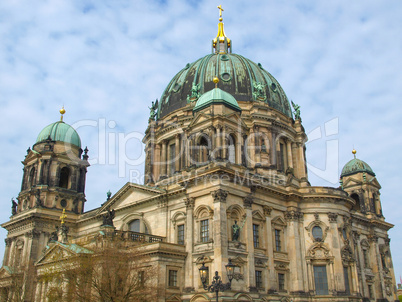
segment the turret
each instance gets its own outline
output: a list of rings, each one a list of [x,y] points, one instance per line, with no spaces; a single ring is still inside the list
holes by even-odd
[[[79,214],[83,212],[85,199],[85,181],[88,164],[88,149],[82,150],[80,137],[73,127],[67,124],[63,120],[63,116],[65,112],[64,108],[60,110],[61,116],[60,120],[45,127],[39,134],[33,147],[28,149],[26,157],[22,162],[24,166],[24,170],[21,189],[18,199],[17,213],[19,213],[37,207],[65,209]]]
[[[367,215],[380,218],[383,217],[381,208],[380,193],[381,186],[377,180],[373,171],[369,165],[356,157],[356,150],[352,150],[354,158],[347,163],[342,169],[340,181],[342,188],[354,199],[356,203],[353,210]]]

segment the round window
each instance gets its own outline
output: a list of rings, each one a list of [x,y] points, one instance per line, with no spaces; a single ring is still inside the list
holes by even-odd
[[[312,229],[312,232],[313,238],[317,240],[317,239],[320,240],[323,238],[323,233],[322,228],[318,226],[314,226]]]
[[[67,201],[64,199],[60,201],[60,204],[62,208],[65,208],[67,205]]]
[[[221,76],[222,80],[225,81],[229,81],[231,78],[230,74],[226,72],[224,73],[222,73]]]

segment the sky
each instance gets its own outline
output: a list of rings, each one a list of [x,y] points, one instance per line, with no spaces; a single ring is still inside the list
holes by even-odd
[[[141,184],[145,157],[141,141],[147,125],[150,103],[160,97],[172,77],[186,65],[211,52],[211,40],[216,36],[219,12],[216,5],[222,4],[226,35],[232,40],[233,52],[259,63],[277,79],[289,98],[301,107],[301,117],[308,137],[307,154],[309,179],[312,185],[339,186],[339,175],[344,164],[353,158],[352,149],[357,149],[357,157],[370,165],[382,186],[381,195],[383,213],[387,221],[395,225],[389,232],[396,278],[402,275],[402,259],[398,253],[402,248],[402,212],[401,167],[402,133],[400,129],[402,90],[402,2],[397,0],[335,1],[306,0],[302,1],[251,0],[247,1],[119,0],[68,0],[28,1],[8,0],[0,2],[0,135],[2,145],[0,152],[1,223],[8,221],[11,214],[11,198],[18,196],[22,177],[22,161],[41,130],[47,125],[60,119],[59,109],[64,105],[66,112],[63,120],[77,129],[84,147],[88,146],[91,166],[88,170],[86,189],[86,210],[95,208],[105,201],[107,191],[116,192],[129,180]],[[0,241],[0,259],[4,253],[4,240]],[[0,229],[0,238],[6,238],[6,230]]]

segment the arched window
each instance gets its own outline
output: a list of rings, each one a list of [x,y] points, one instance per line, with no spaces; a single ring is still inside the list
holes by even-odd
[[[60,174],[59,187],[68,189],[69,184],[70,172],[70,169],[66,167],[63,167],[60,172]]]
[[[199,145],[199,151],[198,164],[206,164],[209,160],[209,152],[210,148],[209,143],[206,137],[204,136],[200,138]]]
[[[35,173],[36,171],[35,167],[32,167],[30,171],[29,178],[29,187],[30,187],[34,186],[35,182],[34,183],[35,179]]]
[[[129,230],[135,232],[140,232],[140,221],[139,219],[135,219],[129,223]]]
[[[235,140],[233,136],[234,135],[230,135],[228,141],[228,159],[230,163],[236,163],[235,145]]]
[[[357,211],[360,210],[360,200],[358,194],[354,193],[351,196],[351,198],[355,200],[355,204],[353,208],[353,210]]]

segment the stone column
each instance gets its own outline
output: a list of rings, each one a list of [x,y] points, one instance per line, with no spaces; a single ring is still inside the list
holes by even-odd
[[[175,172],[180,171],[180,154],[181,156],[180,147],[180,134],[176,134],[175,139]]]
[[[152,165],[153,167],[153,174],[155,183],[159,178],[161,173],[161,146],[160,144],[156,144],[155,147],[154,156],[155,154],[155,163],[158,163]]]
[[[334,274],[334,262],[335,261],[331,260],[329,262],[329,272],[330,278],[328,284],[328,289],[331,294],[332,291],[333,295],[336,295],[336,290]],[[328,273],[327,274],[328,276]]]
[[[38,282],[36,285],[35,296],[35,301],[40,302],[41,300],[41,294],[42,286],[42,282]]]
[[[276,139],[277,133],[273,131],[269,133],[270,143],[270,157],[271,165],[275,166],[276,168],[277,164],[277,160],[276,143]]]
[[[222,158],[221,145],[221,127],[219,124],[216,128],[216,147],[215,156],[218,158]]]
[[[287,143],[287,148],[288,166],[289,168],[293,168],[292,150],[292,144],[288,138]]]
[[[273,233],[272,228],[271,215],[272,207],[267,206],[263,206],[265,207],[263,208],[266,220],[266,226],[267,242],[268,264],[268,283],[267,290],[276,290],[277,288],[277,280],[276,273],[274,265],[274,252]]]
[[[235,152],[236,156],[234,157],[236,158],[235,163],[239,165],[243,164],[242,163],[241,156],[241,150],[243,143],[243,139],[241,133],[238,133],[236,139]]]
[[[250,135],[248,139],[248,141],[246,153],[248,154],[249,162],[251,167],[254,168],[256,163],[256,159],[255,155],[256,151],[256,139],[255,134],[254,127],[251,127],[250,130]]]
[[[192,253],[193,253],[194,237],[194,220],[193,213],[194,209],[195,199],[191,197],[187,197],[183,200],[186,206],[186,210],[185,241],[186,251],[188,256],[186,257],[184,286],[189,289],[193,289],[198,285],[197,280],[194,279],[193,269],[194,267]]]
[[[226,199],[228,195],[227,191],[220,189],[211,192],[213,198],[214,216],[213,220],[214,226],[213,225],[214,256],[214,260],[215,270],[218,271],[223,278],[223,282],[228,282],[228,280],[225,280],[225,274],[226,270],[225,266],[228,262],[228,253],[227,255],[228,247],[227,220],[226,207]]]
[[[303,278],[302,263],[305,259],[301,259],[301,251],[299,231],[299,221],[303,219],[303,213],[295,210],[288,210],[285,214],[285,218],[287,222],[288,248],[287,250],[290,261],[289,268],[292,273],[290,276],[290,282],[289,291],[304,291],[303,284]]]
[[[297,166],[298,164],[297,170],[298,174],[298,178],[305,178],[306,176],[305,167],[304,148],[302,143],[297,143],[297,154],[298,152],[297,161]]]
[[[372,263],[375,263],[375,267],[373,267],[373,273],[378,276],[379,287],[381,291],[381,297],[375,297],[378,298],[386,298],[387,296],[386,292],[385,291],[384,280],[384,276],[382,272],[382,269],[381,258],[378,243],[378,237],[374,235],[369,235],[369,240],[371,241],[371,245],[370,249],[372,249],[376,261]]]
[[[3,266],[8,266],[9,264],[9,256],[12,240],[11,238],[6,238],[5,241],[5,249],[3,262]]]
[[[344,267],[342,261],[341,249],[340,245],[338,232],[337,227],[337,216],[339,216],[335,213],[328,213],[328,218],[330,225],[330,232],[332,244],[332,251],[333,255],[338,255],[340,261],[336,261],[333,266],[334,267],[335,281],[335,286],[334,291],[345,291],[345,283],[340,280],[344,280]]]
[[[244,206],[246,214],[246,224],[244,228],[245,229],[244,233],[246,238],[246,244],[248,252],[247,259],[248,257],[248,263],[247,279],[244,280],[247,287],[252,288],[256,286],[255,279],[255,266],[254,249],[253,232],[252,209],[252,200],[251,196],[247,196],[243,198]]]
[[[314,272],[313,267],[311,263],[311,259],[307,260],[307,264],[308,278],[308,289],[310,294],[313,294],[315,291],[315,286],[313,278]]]
[[[182,170],[186,168],[187,166],[187,135],[184,131],[182,134],[180,145],[181,146],[180,151],[180,159],[181,165],[180,169]]]
[[[261,145],[260,140],[261,142],[261,137],[259,131],[259,127],[257,126],[255,126],[255,159],[256,163],[261,163]]]
[[[223,159],[227,159],[227,152],[226,135],[226,128],[227,127],[223,126],[222,133],[222,157]]]
[[[168,141],[164,140],[162,142],[162,146],[161,163],[161,176],[166,176],[167,174],[167,158],[166,154],[167,150],[167,142]]]

